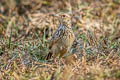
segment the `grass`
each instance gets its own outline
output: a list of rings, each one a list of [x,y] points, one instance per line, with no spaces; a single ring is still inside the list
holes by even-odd
[[[26,39],[28,40],[22,41],[18,41],[14,42],[10,39],[12,39],[12,34],[9,39],[4,40],[1,37],[1,41],[3,40],[5,48],[6,49],[1,49],[1,53],[0,59],[1,79],[3,80],[7,79],[8,80],[24,80],[28,79],[33,80],[53,80],[51,79],[60,80],[89,80],[87,79],[91,80],[110,79],[119,79],[120,77],[120,69],[119,71],[120,61],[119,52],[114,51],[114,49],[118,49],[120,48],[120,44],[117,42],[109,42],[105,44],[106,48],[100,53],[95,52],[93,48],[95,46],[91,47],[90,46],[90,45],[86,47],[87,43],[89,43],[89,39],[83,34],[78,37],[79,40],[80,38],[83,42],[82,52],[83,56],[81,57],[79,57],[80,53],[76,54],[75,53],[72,57],[75,57],[75,55],[78,57],[74,59],[73,59],[74,65],[73,62],[72,64],[70,59],[72,59],[73,58],[68,59],[63,59],[65,60],[65,64],[64,65],[60,64],[61,65],[55,65],[54,63],[50,62],[48,62],[43,58],[48,51],[48,43],[46,39],[44,33],[41,39],[39,38],[32,40]],[[98,52],[101,51],[102,47],[101,49],[100,47]],[[105,55],[100,55],[103,54]]]
[[[5,14],[3,14],[1,8],[0,9],[0,22],[1,20],[0,27],[0,80],[119,80],[120,78],[120,44],[119,39],[113,40],[110,38],[115,35],[108,34],[109,29],[107,30],[102,29],[103,25],[106,29],[107,28],[111,26],[116,30],[120,31],[116,28],[119,27],[119,18],[116,17],[116,7],[118,10],[119,6],[119,1],[106,1],[102,3],[98,3],[95,1],[99,6],[98,8],[94,3],[91,7],[89,0],[87,3],[85,0],[85,2],[78,4],[77,9],[81,11],[82,12],[76,11],[76,12],[73,17],[74,18],[73,22],[73,30],[76,36],[77,41],[78,41],[76,46],[73,45],[71,49],[70,54],[66,55],[63,59],[65,64],[62,64],[58,59],[58,64],[56,64],[51,61],[49,61],[45,60],[45,57],[49,50],[49,40],[51,37],[53,33],[48,30],[52,29],[54,32],[54,28],[50,27],[54,25],[51,23],[55,21],[50,17],[46,17],[47,13],[41,15],[44,15],[40,16],[40,20],[45,18],[42,16],[46,16],[45,17],[47,21],[42,23],[39,19],[37,22],[43,25],[39,27],[46,27],[42,29],[35,25],[31,27],[31,23],[28,16],[26,14],[30,14],[29,10],[28,9],[28,13],[26,13],[27,9],[26,6],[30,8],[31,9],[31,13],[36,11],[33,11],[40,8],[34,7],[36,8],[31,7],[36,3],[31,4],[31,2],[25,5],[21,2],[19,6],[17,4],[16,10],[13,10],[14,16],[10,13],[13,9],[10,9],[11,11],[5,11]],[[55,12],[57,7],[55,6],[50,7],[52,3],[56,0],[53,0],[53,2],[43,1],[42,4],[40,11],[43,12],[44,8],[48,10],[48,12],[54,10],[53,12]],[[94,19],[94,22],[99,21],[98,19],[103,20],[102,23],[97,22],[96,24],[101,24],[100,26],[100,30],[95,28],[94,31],[92,28],[88,29],[90,30],[84,29],[87,25],[89,27],[93,27],[97,25],[91,25],[91,24]],[[4,9],[7,10],[8,4],[11,2],[1,2],[0,5],[3,9],[4,13]],[[101,33],[102,35],[103,36],[98,36],[97,29],[100,35]],[[62,5],[59,2],[55,4]],[[14,1],[18,4],[18,0]],[[60,7],[61,11],[64,7]],[[19,10],[21,10],[21,12],[19,15]],[[21,4],[24,7],[20,7]],[[106,2],[110,4],[107,5]],[[49,25],[44,25],[47,23]],[[90,23],[89,21],[88,19],[90,19]],[[26,23],[25,21],[27,21],[27,25]],[[58,23],[54,23],[55,25]],[[3,17],[1,17],[2,14]],[[73,7],[74,9],[74,4]],[[17,11],[18,8],[18,13]],[[100,13],[102,14],[97,14]],[[79,24],[81,25],[76,25]]]

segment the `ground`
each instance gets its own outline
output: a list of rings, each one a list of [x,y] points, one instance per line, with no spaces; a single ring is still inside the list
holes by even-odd
[[[79,0],[74,1],[70,0],[43,0],[45,1],[39,0],[8,0],[1,0],[0,7],[0,80],[119,80],[120,78],[120,21],[120,1],[118,0]],[[49,50],[49,41],[52,35],[57,28],[58,24],[58,18],[51,16],[61,12],[65,12],[71,15],[72,21],[72,26],[74,33],[76,37],[76,41],[73,45],[68,54],[63,57],[64,64],[59,61],[59,58],[57,61],[58,64],[53,63],[55,62],[45,60],[45,57]]]

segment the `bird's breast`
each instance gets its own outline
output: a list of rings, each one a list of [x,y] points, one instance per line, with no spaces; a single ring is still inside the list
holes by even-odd
[[[67,30],[62,32],[64,33],[62,34],[63,36],[61,38],[61,42],[60,43],[65,46],[68,47],[66,46],[71,46],[75,38],[74,34],[73,34],[72,30]]]

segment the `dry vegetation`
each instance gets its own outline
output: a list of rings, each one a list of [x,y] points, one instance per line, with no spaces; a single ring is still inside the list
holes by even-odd
[[[120,0],[0,0],[0,80],[119,80],[120,78],[120,21]],[[48,43],[51,36],[56,29],[58,24],[58,19],[51,15],[61,12],[70,12],[72,7],[72,15],[71,13],[72,20],[73,30],[76,36],[77,43],[75,42],[70,50],[70,54],[66,55],[64,59],[65,64],[60,64],[59,60],[57,65],[50,61],[46,61],[44,58],[47,53],[49,49],[48,48],[49,44]]]

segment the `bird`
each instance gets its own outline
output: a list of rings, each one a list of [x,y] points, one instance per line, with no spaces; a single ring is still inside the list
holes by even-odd
[[[69,50],[71,47],[75,39],[75,35],[74,35],[71,25],[72,25],[71,20],[71,16],[69,14],[65,13],[60,13],[62,14],[56,14],[56,15],[58,18],[59,24],[57,29],[54,33],[51,39],[50,38],[49,48],[49,52],[46,59],[48,60],[49,58],[50,60],[53,55],[53,59],[56,64],[56,58],[59,56],[60,61],[64,55],[69,52]]]

